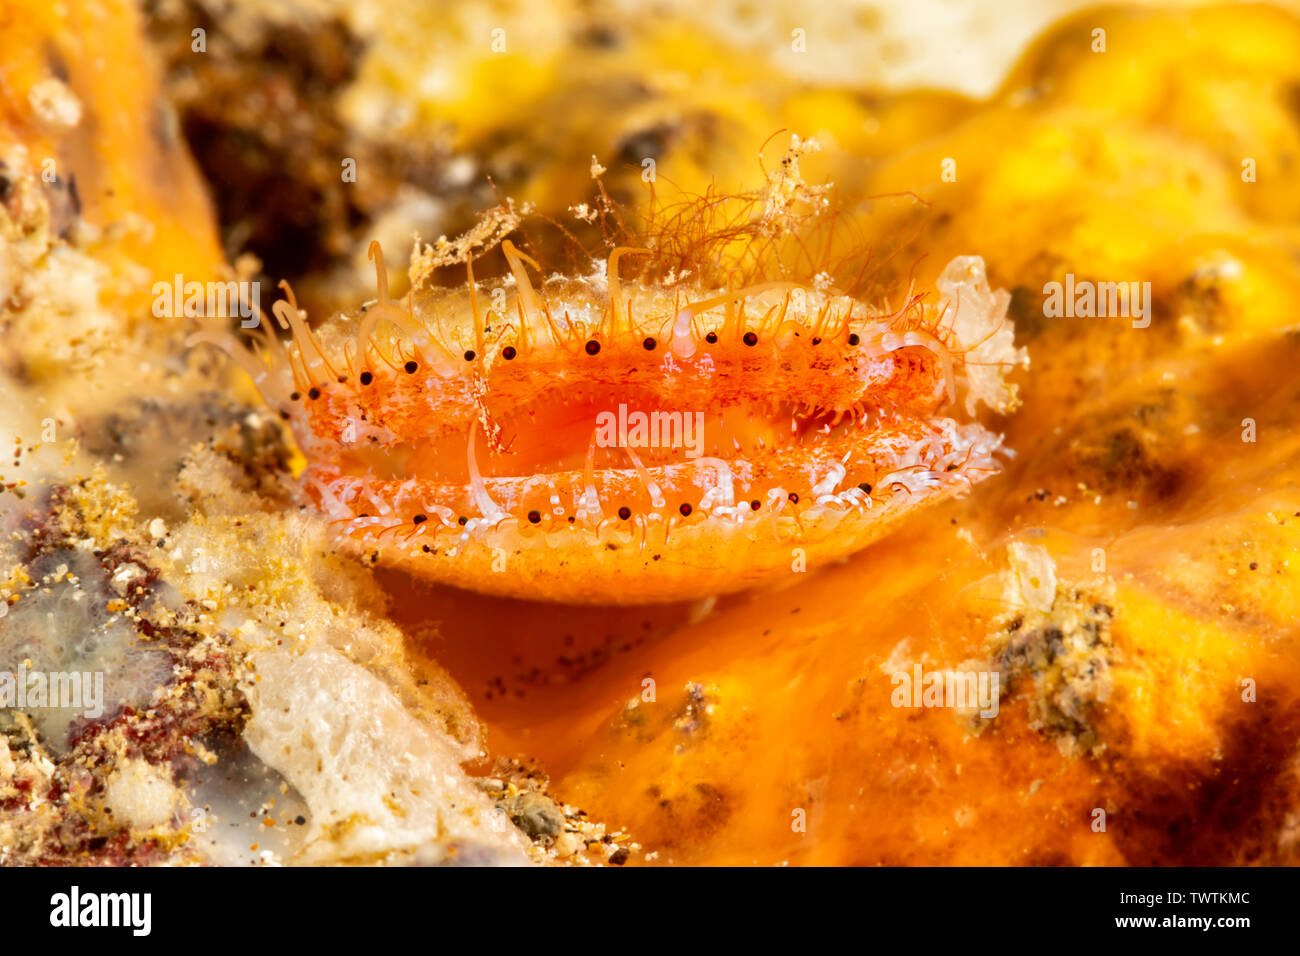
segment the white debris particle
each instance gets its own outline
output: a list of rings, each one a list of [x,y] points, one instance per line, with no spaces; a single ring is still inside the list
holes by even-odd
[[[51,77],[40,81],[33,85],[28,94],[29,103],[38,118],[50,126],[65,129],[73,128],[81,121],[82,107],[76,95],[59,79]]]
[[[105,784],[105,801],[117,821],[141,829],[149,829],[169,823],[184,799],[174,784],[168,771],[138,758],[129,758],[120,762]]]
[[[1010,606],[1024,606],[1044,613],[1050,610],[1055,599],[1057,581],[1054,562],[1045,547],[1012,541],[1008,546],[1010,571],[1007,576],[1006,601]]]

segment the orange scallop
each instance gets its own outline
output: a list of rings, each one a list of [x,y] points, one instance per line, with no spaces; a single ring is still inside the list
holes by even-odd
[[[453,289],[416,289],[401,303],[390,297],[377,243],[378,300],[356,314],[341,314],[313,332],[291,296],[272,310],[294,338],[287,348],[264,329],[257,356],[223,333],[201,332],[191,340],[220,343],[246,367],[267,400],[291,425],[308,464],[300,479],[306,492],[345,540],[388,565],[406,567],[433,580],[483,592],[574,603],[628,604],[685,599],[733,591],[843,557],[867,544],[918,507],[958,494],[997,471],[1001,438],[973,419],[978,400],[1007,412],[1016,401],[1004,373],[1026,357],[1013,347],[1005,293],[989,291],[979,258],[954,259],[938,284],[939,297],[911,296],[903,309],[888,313],[834,290],[824,276],[813,282],[763,281],[740,288],[704,288],[683,279],[619,281],[619,258],[648,251],[617,248],[586,277],[552,276],[535,289],[526,268],[534,262],[507,241],[501,243],[511,274],[496,281]],[[966,397],[964,410],[951,407],[960,390]]]

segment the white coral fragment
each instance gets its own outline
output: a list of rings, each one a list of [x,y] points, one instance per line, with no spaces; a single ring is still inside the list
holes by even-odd
[[[1017,407],[1017,387],[1006,382],[1006,376],[1016,366],[1029,366],[1028,349],[1014,347],[1014,325],[1007,315],[1011,295],[1004,290],[991,291],[988,283],[983,258],[976,256],[962,256],[951,260],[935,284],[940,294],[939,306],[950,326],[958,347],[966,353],[961,377],[965,390],[965,411],[973,415],[979,402],[983,402],[996,412],[1004,414]]]
[[[254,754],[281,773],[301,793],[311,810],[313,829],[302,861],[365,860],[432,844],[474,846],[496,853],[497,862],[526,862],[524,838],[474,785],[459,765],[462,756],[452,742],[411,715],[385,683],[332,648],[314,645],[304,652],[277,650],[253,654],[257,679],[249,685],[252,714],[244,736]]]

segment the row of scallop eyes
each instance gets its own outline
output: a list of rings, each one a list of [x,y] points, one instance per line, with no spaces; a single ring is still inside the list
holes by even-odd
[[[588,355],[597,355],[601,348],[600,343],[593,339],[586,343],[585,350]],[[755,332],[747,332],[742,339],[747,346],[755,346],[759,340]],[[511,361],[518,355],[514,347],[508,346],[502,350],[502,357]],[[362,385],[369,385],[374,381],[371,371],[361,372],[359,378]],[[629,520],[632,514],[631,509],[623,505],[618,512],[620,520]],[[418,369],[418,363],[409,359],[403,369],[409,374],[414,374]],[[527,515],[529,522],[535,524],[540,523],[541,513],[533,509]],[[642,343],[647,351],[655,350],[657,343],[653,337],[647,337]],[[685,517],[692,513],[692,505],[683,502],[678,511]],[[861,341],[857,333],[851,333],[848,340],[850,346],[856,346]],[[320,388],[312,387],[307,394],[314,401],[320,397]],[[869,483],[861,483],[858,488],[868,495],[873,489]],[[467,350],[464,354],[465,361],[473,361],[477,354],[472,350]],[[709,332],[705,337],[710,344],[717,343],[717,333]],[[760,500],[752,500],[749,505],[755,512],[761,508]],[[423,514],[413,517],[414,524],[422,523],[428,518]],[[792,503],[798,503],[799,494],[791,492],[788,497]],[[289,397],[296,402],[301,398],[300,393],[295,392]],[[469,519],[462,515],[457,522],[464,526]],[[820,344],[820,338],[813,338],[813,345]],[[340,383],[347,381],[345,376],[339,376]],[[575,520],[570,516],[570,522]]]
[[[530,510],[527,515],[528,521],[533,524],[538,524],[541,520],[541,513],[537,510]],[[629,520],[632,515],[632,510],[626,506],[621,506],[617,513],[621,520]],[[679,508],[680,514],[684,517],[689,516],[693,510],[692,506],[688,503],[682,503]],[[859,484],[858,488],[866,494],[870,494],[872,490],[872,484],[864,482]],[[417,525],[427,521],[427,516],[423,514],[418,514],[413,517],[412,522]],[[749,502],[751,510],[758,511],[761,507],[761,501],[756,499]],[[800,499],[799,494],[791,492],[787,498],[793,503],[797,503]],[[460,516],[457,523],[463,526],[468,523],[467,516]],[[573,523],[576,519],[570,515],[568,522]],[[362,513],[359,517],[366,518],[370,515],[366,513]]]
[[[601,351],[601,344],[595,339],[587,341],[584,352],[593,356]],[[755,332],[747,332],[743,337],[743,342],[750,348],[758,344],[758,338]],[[513,360],[518,354],[514,346],[507,346],[500,353],[505,360]],[[373,381],[373,374],[368,371],[360,373],[359,380],[362,385],[370,385]],[[410,375],[418,371],[419,365],[412,359],[404,364],[404,370]],[[657,341],[652,337],[647,337],[643,342],[643,346],[648,352],[657,348]],[[859,345],[860,337],[855,333],[851,333],[848,338],[848,345],[853,346]],[[320,388],[312,387],[308,393],[308,397],[313,400],[320,398]],[[463,356],[466,361],[474,361],[478,354],[473,350],[467,350]],[[710,332],[704,337],[709,344],[716,343],[718,339],[717,333]],[[301,398],[300,393],[295,392],[289,397],[296,402]],[[818,338],[813,338],[812,345],[818,345],[822,340]],[[346,376],[339,376],[339,383],[346,382]]]

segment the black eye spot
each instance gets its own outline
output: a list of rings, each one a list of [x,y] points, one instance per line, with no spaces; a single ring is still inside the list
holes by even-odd
[[[280,417],[284,420],[290,420],[290,413],[281,409],[280,413]]]
[[[631,510],[627,506],[619,507],[618,513],[618,517],[623,520],[628,520],[631,515]]]
[[[405,371],[409,374],[414,374],[418,368],[418,364],[413,360],[406,362],[404,366]]]
[[[848,342],[850,346],[857,346],[860,342],[860,336],[856,333],[851,333],[849,337]]]
[[[473,361],[476,357],[475,351],[471,350],[467,350],[464,354],[464,359],[467,361]]]
[[[319,399],[321,393],[318,388],[313,387],[309,390],[308,395],[310,399],[314,400]]]
[[[458,524],[462,526],[466,525],[468,519],[464,516],[460,516],[458,519]]]
[[[642,344],[647,351],[653,351],[656,347],[656,340],[652,337],[647,337]]]
[[[345,384],[347,380],[347,375],[339,375],[337,381],[341,384]]]
[[[370,385],[373,380],[372,372],[366,371],[360,374],[359,380],[362,385]]]
[[[761,508],[761,502],[756,499],[750,502],[751,510],[756,511]]]
[[[865,493],[870,494],[872,490],[872,484],[864,482],[859,484],[858,488]]]
[[[527,516],[530,523],[536,524],[540,522],[541,516],[537,510],[530,510]]]
[[[418,524],[422,523],[427,520],[426,515],[422,514],[418,514],[413,517],[413,523]]]
[[[516,357],[517,353],[516,349],[511,346],[507,346],[502,351],[503,358],[508,361],[512,360]]]
[[[692,511],[692,506],[688,503],[682,503],[679,509],[680,513],[684,516],[689,516]]]
[[[715,332],[710,332],[706,334],[705,338],[708,343],[713,344],[717,343],[718,337]]]
[[[601,347],[599,342],[595,340],[589,340],[585,346],[586,353],[593,356],[599,353]]]
[[[429,545],[425,544],[426,545],[422,545],[422,551],[425,553],[431,553],[431,549]]]
[[[799,494],[792,492],[788,495],[788,499],[793,503],[798,503],[799,499]]]
[[[293,391],[290,396],[291,401],[299,401],[301,397],[300,393],[296,391]]]
[[[752,332],[748,332],[743,336],[743,340],[746,345],[751,347],[757,344],[758,338],[756,334]]]
[[[822,338],[818,337],[814,337],[812,340],[812,345],[816,346],[820,344]]]

